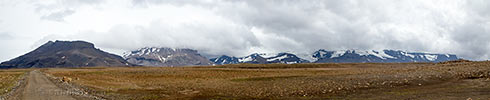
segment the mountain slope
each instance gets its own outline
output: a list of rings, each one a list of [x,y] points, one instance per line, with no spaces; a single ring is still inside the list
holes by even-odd
[[[287,64],[304,63],[309,63],[310,61],[300,58],[297,56],[293,54],[289,53],[280,53],[276,56],[275,56],[267,58],[268,63],[283,63]]]
[[[16,58],[9,61],[3,62],[0,65],[1,68],[35,68],[58,67],[73,67],[96,66],[130,66],[132,65],[125,61],[122,57],[102,51],[103,50],[96,49],[92,43],[81,41],[56,41],[54,42],[50,41],[32,51],[26,54]]]
[[[224,55],[216,58],[211,59],[209,60],[217,64],[230,64],[245,63],[260,64],[279,63],[289,64],[300,63],[308,63],[309,61],[302,59],[293,54],[289,53],[285,53],[269,54],[264,53],[260,54],[259,53],[255,53],[248,56],[242,57],[232,57]]]
[[[200,55],[196,50],[188,49],[181,49],[163,48],[159,48],[151,47],[153,48],[146,47],[148,48],[143,48],[126,53],[125,54],[124,56],[126,60],[127,61],[134,64],[146,66],[184,66],[205,65],[212,65],[213,63],[207,59],[207,58]]]
[[[347,50],[333,51],[329,51],[322,49],[319,50],[315,52],[314,52],[312,57],[316,59],[315,63],[326,63],[330,62],[339,63],[355,63],[370,62],[379,63],[402,62],[440,62],[453,60],[457,60],[459,58],[455,55],[447,54],[440,54],[422,53],[410,52],[391,50],[384,50],[380,51],[372,50],[365,51],[361,50]]]
[[[238,59],[240,58],[228,56],[226,55],[222,55],[222,56],[215,58],[210,59],[210,61],[214,62],[216,64],[221,64],[219,65],[228,64],[235,64],[240,63]]]

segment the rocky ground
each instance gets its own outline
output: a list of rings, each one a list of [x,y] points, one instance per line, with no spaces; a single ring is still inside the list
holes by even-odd
[[[22,88],[25,83],[25,79],[28,74],[27,72],[31,70],[17,69],[9,69],[11,70],[3,69],[5,70],[0,70],[0,100],[4,100],[13,96],[16,93],[13,91],[16,91]]]
[[[369,63],[347,64],[300,64],[286,65],[280,64],[260,65],[248,64],[216,66],[174,68],[156,68],[152,67],[128,68],[95,68],[73,69],[48,69],[43,71],[57,77],[65,77],[74,79],[68,83],[84,88],[87,93],[109,99],[471,99],[488,99],[490,94],[489,78],[490,74],[490,62],[471,62],[462,60],[442,63],[401,63],[381,64]]]

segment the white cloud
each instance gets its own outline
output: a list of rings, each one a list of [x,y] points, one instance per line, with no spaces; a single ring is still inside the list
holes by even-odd
[[[13,36],[10,34],[6,32],[0,32],[0,39],[13,39]]]
[[[321,48],[334,50],[343,49],[396,49],[412,51],[447,53],[453,53],[468,59],[483,60],[490,58],[490,30],[490,2],[483,0],[400,0],[396,1],[386,0],[290,0],[286,1],[274,0],[144,0],[54,0],[39,1],[19,0],[2,0],[0,4],[0,32],[8,32],[16,35],[2,41],[21,41],[32,45],[26,46],[13,46],[18,49],[32,48],[49,40],[61,39],[68,40],[86,40],[94,43],[100,48],[118,53],[122,51],[148,46],[183,47],[196,49],[210,55],[228,54],[227,55],[241,56],[254,52],[273,52],[288,51],[302,53],[308,53]],[[2,53],[12,57],[20,53]],[[12,52],[7,49],[0,52]],[[12,46],[6,44],[1,46]],[[6,60],[4,56],[1,60]]]
[[[72,10],[63,10],[65,11],[55,12],[48,15],[42,16],[41,19],[50,20],[55,21],[62,22],[64,21],[64,17],[71,15],[76,12]]]

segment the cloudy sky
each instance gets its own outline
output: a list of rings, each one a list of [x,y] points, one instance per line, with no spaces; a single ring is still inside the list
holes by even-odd
[[[224,54],[236,56],[242,56],[254,52],[278,52],[285,51],[299,53],[310,53],[321,48],[331,50],[354,49],[367,50],[392,49],[409,51],[456,54],[461,57],[474,60],[490,60],[490,0],[484,0],[0,0],[0,55],[0,61],[9,60],[30,51],[51,40],[82,40],[94,43],[97,47],[109,52],[119,54],[125,51],[145,47],[168,47],[197,49],[202,53],[209,55],[217,55]]]

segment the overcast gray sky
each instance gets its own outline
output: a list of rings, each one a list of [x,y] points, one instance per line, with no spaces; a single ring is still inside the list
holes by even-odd
[[[490,0],[484,0],[0,0],[0,61],[5,61],[17,57],[34,49],[50,40],[82,40],[94,43],[97,47],[109,52],[119,54],[125,51],[149,46],[160,47],[172,47],[196,49],[205,54],[218,55],[223,54],[237,56],[241,56],[256,52],[277,52],[286,51],[300,53],[310,53],[319,49],[337,50],[344,49],[354,49],[369,50],[390,49],[410,51],[456,54],[461,57],[474,60],[486,60],[490,58]]]

